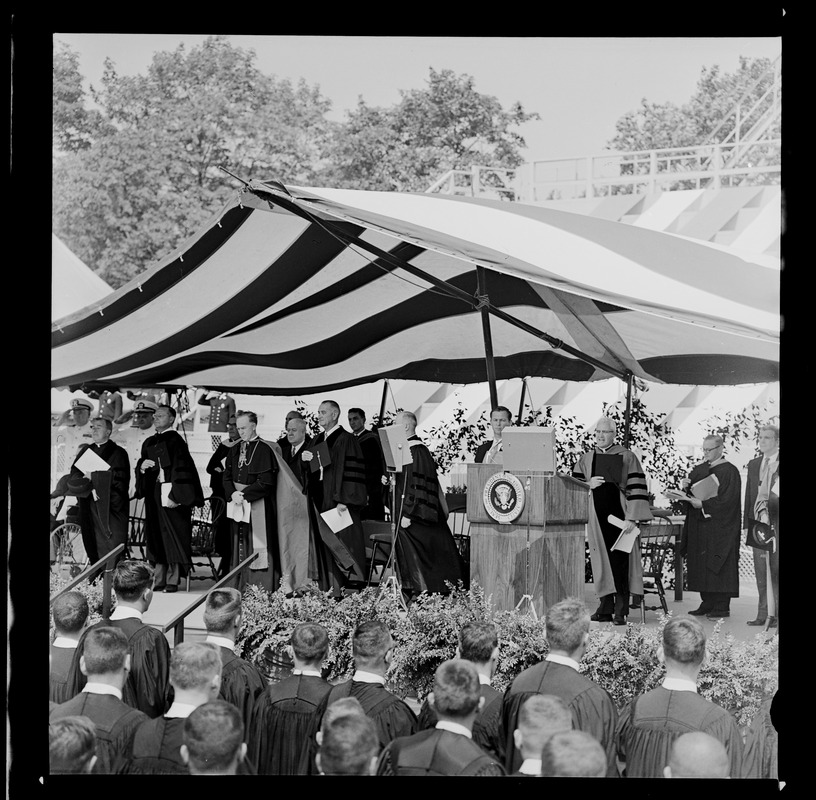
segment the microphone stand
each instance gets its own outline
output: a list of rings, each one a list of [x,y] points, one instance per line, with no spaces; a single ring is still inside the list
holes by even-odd
[[[530,512],[531,500],[530,496],[531,476],[527,474],[525,489],[527,507],[526,512],[527,521],[526,526],[525,570],[525,579],[524,594],[514,609],[518,612],[526,600],[527,606],[527,613],[532,615],[534,619],[538,619],[531,594],[529,592],[529,573],[530,551]]]
[[[391,526],[392,538],[391,551],[383,569],[383,576],[390,569],[390,573],[386,579],[380,583],[380,593],[390,590],[394,598],[400,605],[403,610],[407,612],[407,605],[404,598],[401,584],[397,575],[397,567],[396,547],[405,495],[405,480],[403,485],[399,512],[398,516],[396,512],[396,477],[397,467],[393,470],[389,470],[389,482],[391,489]],[[400,462],[396,466],[402,468],[402,445],[398,444]]]

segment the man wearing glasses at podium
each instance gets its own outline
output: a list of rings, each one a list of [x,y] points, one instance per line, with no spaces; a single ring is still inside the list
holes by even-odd
[[[591,617],[593,621],[612,622],[616,625],[625,625],[629,609],[629,594],[643,595],[643,585],[641,555],[637,538],[629,552],[611,549],[621,532],[627,532],[636,526],[637,521],[653,519],[648,499],[646,478],[639,461],[633,452],[615,443],[617,428],[615,421],[608,417],[601,417],[595,425],[595,446],[588,452],[580,456],[573,469],[573,477],[587,482],[593,496],[588,515],[587,533],[594,584],[601,604]],[[610,515],[625,522],[622,530],[608,521]]]

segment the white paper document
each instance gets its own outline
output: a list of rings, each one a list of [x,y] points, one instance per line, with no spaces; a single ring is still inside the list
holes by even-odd
[[[636,526],[628,533],[621,533],[610,549],[630,553],[636,539],[640,532],[639,528]],[[626,526],[627,522],[616,517],[610,514],[608,517],[608,521],[617,527],[622,529]]]
[[[341,512],[337,507],[321,513],[321,516],[335,534],[348,527],[352,524],[352,518],[350,513],[347,508]]]
[[[237,522],[242,522],[246,523],[250,522],[251,516],[251,508],[250,503],[244,500],[239,503],[229,502],[227,506],[227,517]]]
[[[106,471],[110,470],[110,465],[95,452],[88,447],[75,463],[75,466],[82,471],[85,475],[89,477],[91,472]]]
[[[170,507],[169,503],[170,499],[169,496],[172,489],[172,483],[161,483],[161,503],[163,507]]]

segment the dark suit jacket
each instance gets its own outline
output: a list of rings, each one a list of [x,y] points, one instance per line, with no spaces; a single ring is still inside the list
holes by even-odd
[[[750,520],[754,518],[754,510],[760,482],[760,472],[762,461],[765,456],[760,456],[749,461],[747,469],[747,478],[744,509],[743,514],[743,527],[748,527]],[[778,474],[779,468],[778,460],[774,474]]]
[[[493,445],[493,440],[489,440],[479,445],[475,453],[475,463],[482,463],[487,453]]]
[[[288,440],[281,444],[282,452],[282,456],[285,462],[290,468],[302,486],[305,484],[305,477],[308,467],[302,460],[301,455],[307,444],[304,440],[294,457],[292,457],[292,447]]]

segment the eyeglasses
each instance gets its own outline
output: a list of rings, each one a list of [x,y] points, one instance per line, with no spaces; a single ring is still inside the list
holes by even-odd
[[[703,452],[706,453],[712,452],[717,450],[719,449],[724,445],[721,445],[710,448],[703,448]]]

